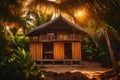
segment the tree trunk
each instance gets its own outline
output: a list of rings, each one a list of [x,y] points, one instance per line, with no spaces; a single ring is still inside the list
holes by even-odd
[[[109,37],[107,32],[107,28],[105,28],[104,31],[104,36],[106,40],[109,51],[111,60],[112,62],[114,72],[118,77],[119,72],[118,67],[116,62],[115,57],[113,53],[113,52],[110,42]]]

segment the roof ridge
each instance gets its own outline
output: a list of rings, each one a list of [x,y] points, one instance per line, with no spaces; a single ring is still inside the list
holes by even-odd
[[[40,33],[36,31],[41,31],[43,29],[47,28],[48,26],[53,24],[56,23],[57,23],[59,27],[60,23],[58,23],[58,21],[62,21],[63,24],[70,25],[70,27],[78,30],[82,32],[87,33],[87,31],[86,31],[81,27],[69,21],[60,15],[60,16],[57,17],[41,25],[30,31],[25,34],[26,36],[33,35],[34,32],[35,34],[38,33],[36,34]],[[65,23],[64,24],[64,22],[65,22]],[[61,23],[61,25],[62,25],[62,24]]]

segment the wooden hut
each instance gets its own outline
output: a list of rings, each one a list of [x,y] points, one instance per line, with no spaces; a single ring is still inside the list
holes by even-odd
[[[66,61],[68,61],[72,63],[76,61],[81,61],[81,46],[82,38],[82,34],[87,33],[85,30],[78,26],[68,21],[64,18],[61,16],[60,16],[56,18],[40,26],[39,26],[33,30],[30,31],[25,35],[29,37],[30,41],[30,52],[32,56],[32,58],[36,61],[40,61],[42,65],[45,62],[51,61],[54,65],[55,62],[59,62],[62,61],[65,65]]]

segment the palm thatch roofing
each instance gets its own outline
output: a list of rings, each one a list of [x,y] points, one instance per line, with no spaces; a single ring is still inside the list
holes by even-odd
[[[36,28],[32,30],[27,33],[26,32],[26,36],[37,36],[43,33],[57,32],[60,32],[63,31],[61,32],[65,31],[63,32],[76,33],[87,33],[87,31],[86,31],[81,27],[72,23],[73,22],[70,22],[61,16],[60,16],[56,18],[45,23],[46,24],[41,25]]]

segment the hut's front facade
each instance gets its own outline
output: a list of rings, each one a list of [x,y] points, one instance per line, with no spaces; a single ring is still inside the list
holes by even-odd
[[[86,33],[86,31],[70,22],[63,18],[63,17],[60,16],[55,19],[48,22],[27,33],[26,36],[28,36],[30,40],[30,52],[32,56],[32,58],[36,61],[40,61],[43,65],[43,61],[44,62],[50,61],[54,63],[53,64],[58,61],[62,61],[65,64],[66,61],[70,61],[71,63],[75,61],[81,61],[81,48],[82,34],[85,33]]]

